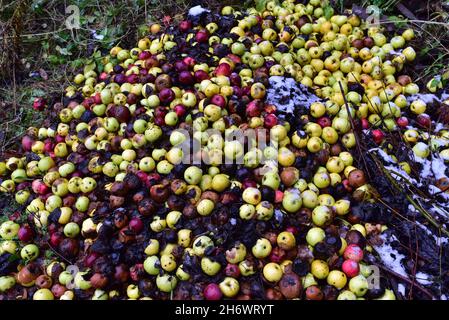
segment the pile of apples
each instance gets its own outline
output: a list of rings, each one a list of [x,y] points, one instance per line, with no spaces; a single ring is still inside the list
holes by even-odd
[[[351,210],[353,202],[370,201],[372,187],[353,159],[352,151],[356,146],[355,128],[367,129],[366,139],[375,146],[382,146],[388,131],[405,131],[410,117],[425,118],[426,103],[420,99],[409,103],[405,97],[418,93],[419,88],[410,77],[401,73],[405,65],[415,60],[416,52],[406,43],[415,37],[412,29],[388,37],[380,27],[368,25],[354,13],[334,14],[326,18],[320,0],[300,4],[287,0],[279,4],[269,0],[261,13],[252,8],[244,12],[225,6],[218,15],[206,11],[199,16],[189,16],[178,24],[163,31],[158,24],[151,26],[151,33],[131,49],[115,47],[98,62],[85,66],[65,91],[64,102],[50,112],[56,115],[52,127],[29,128],[22,140],[23,157],[13,157],[0,162],[0,190],[14,196],[22,211],[22,219],[12,218],[0,225],[0,297],[8,299],[169,299],[171,295],[176,299],[395,299],[393,292],[383,285],[374,289],[368,284],[372,271],[364,257],[373,251],[366,239],[367,235],[383,232],[386,227],[357,221]],[[295,122],[289,122],[277,112],[276,106],[264,103],[271,76],[290,77],[313,90],[323,100],[307,106],[308,114],[294,114]],[[224,141],[223,135],[248,128],[268,131],[277,148],[247,149],[246,143]],[[185,164],[181,147],[186,138],[178,129],[194,132],[193,139],[202,147],[192,158],[201,164]],[[37,98],[33,106],[37,110],[48,109],[45,100]],[[223,158],[235,159],[239,156],[244,158],[243,164],[224,164]],[[263,164],[263,160],[277,160],[277,166]],[[215,129],[219,134],[208,135],[209,128]]]

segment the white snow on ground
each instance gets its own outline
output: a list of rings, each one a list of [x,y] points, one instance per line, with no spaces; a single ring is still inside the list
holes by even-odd
[[[443,237],[439,237],[436,235],[431,231],[424,225],[421,223],[417,221],[416,222],[416,223],[419,227],[421,229],[428,235],[434,238],[435,242],[437,245],[446,244],[449,242],[449,239]],[[409,207],[410,212],[411,211],[416,211],[416,210],[411,204]]]
[[[405,256],[392,247],[390,243],[397,240],[397,239],[394,235],[387,239],[385,235],[381,235],[381,237],[385,242],[381,245],[375,245],[374,247],[375,251],[379,254],[380,258],[385,265],[386,266],[393,271],[407,278],[409,277],[406,271],[401,262],[405,257]]]
[[[374,152],[383,159],[385,169],[389,171],[392,177],[399,182],[407,181],[417,187],[422,187],[424,180],[428,180],[426,183],[429,194],[439,194],[444,200],[437,204],[437,207],[434,203],[429,210],[430,212],[439,214],[447,218],[449,213],[440,208],[449,208],[449,194],[442,193],[440,189],[433,184],[437,180],[447,177],[445,172],[447,165],[441,157],[436,153],[432,153],[432,160],[418,157],[415,157],[415,162],[422,164],[422,170],[420,173],[420,178],[422,181],[418,181],[407,174],[386,152],[379,148],[373,148],[368,150],[368,154]],[[412,195],[415,200],[427,202],[427,200],[423,199],[416,195]],[[429,180],[433,183],[428,184]]]
[[[94,39],[98,40],[102,40],[104,39],[104,35],[100,34],[98,34],[97,35],[96,30],[91,30],[92,35],[94,38]]]
[[[440,131],[448,128],[448,126],[441,123],[436,123],[435,126],[435,130],[433,131],[438,132]]]
[[[446,218],[449,218],[448,212],[449,208],[449,205],[443,208],[439,207],[436,207],[435,205],[429,210],[433,213],[435,213],[442,216]],[[444,198],[447,200],[447,197]]]
[[[287,113],[294,113],[296,105],[304,105],[308,108],[312,103],[322,101],[317,96],[311,93],[304,85],[297,83],[295,79],[281,76],[271,76],[269,79],[269,84],[266,96],[266,103],[275,105],[278,110]]]
[[[437,156],[433,156],[432,158],[431,167],[432,165],[432,170],[436,179],[440,179],[446,177],[445,171],[447,167],[446,163],[445,165],[443,158],[442,160],[441,157]]]
[[[439,97],[434,94],[428,94],[418,93],[420,94],[416,94],[409,96],[407,96],[407,101],[410,103],[414,101],[419,99],[426,103],[427,104],[434,102],[434,101],[441,102],[449,98],[449,94],[447,93],[445,93],[441,94],[441,97]]]
[[[189,9],[188,15],[195,16],[200,15],[204,12],[210,12],[210,10],[206,9],[199,5],[196,6]]]
[[[401,283],[399,283],[398,286],[398,291],[401,295],[405,296],[405,286]]]
[[[432,284],[432,280],[430,280],[430,275],[427,274],[422,272],[417,272],[416,275],[416,281],[423,285],[427,285]]]
[[[382,157],[385,162],[390,163],[394,163],[394,162],[393,158],[389,155],[383,150],[379,148],[373,148],[368,150],[368,153],[375,152],[376,152]]]
[[[275,219],[279,222],[281,222],[283,219],[284,214],[283,213],[281,210],[275,209],[274,214]]]

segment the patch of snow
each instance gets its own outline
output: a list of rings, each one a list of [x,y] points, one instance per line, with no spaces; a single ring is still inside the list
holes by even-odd
[[[200,15],[204,12],[210,12],[210,10],[203,8],[200,4],[189,9],[188,15],[192,16],[196,16]]]
[[[368,150],[368,153],[375,152],[377,152],[383,159],[386,163],[394,163],[394,162],[393,158],[389,155],[383,150],[379,148],[373,148]]]
[[[437,207],[434,205],[428,210],[432,213],[434,213],[446,218],[449,218],[448,211],[446,211],[440,208],[441,207]],[[446,205],[446,208],[449,208],[449,205]],[[449,201],[449,200],[446,196],[445,199]]]
[[[449,241],[449,239],[448,238],[440,237],[437,236],[424,225],[421,223],[417,221],[416,222],[416,223],[420,229],[421,229],[428,235],[434,239],[436,244],[439,246],[439,245],[448,243]],[[414,209],[410,211],[416,212],[416,209],[412,206],[410,204],[409,209],[409,211],[411,206]]]
[[[405,286],[401,283],[399,283],[398,286],[398,291],[401,295],[405,296]]]
[[[426,179],[432,177],[432,169],[431,171],[432,166],[431,162],[425,158],[423,158],[416,156],[414,161],[422,164],[422,170],[420,173],[420,178]]]
[[[97,30],[91,30],[93,38],[97,40],[103,40],[105,36],[101,34],[97,34],[96,31]]]
[[[416,275],[416,279],[420,284],[427,285],[432,284],[432,281],[430,279],[430,275],[427,274],[422,272],[417,272]]]
[[[445,138],[432,138],[431,140],[431,144],[439,148],[441,147],[445,147],[449,146],[449,140]]]
[[[433,131],[438,132],[444,130],[448,128],[448,126],[443,124],[444,123],[436,123],[435,126],[435,130]]]
[[[278,172],[279,171],[278,167],[279,168],[278,162],[275,160],[265,160],[264,163],[264,168],[268,171]]]
[[[444,164],[444,160],[437,156],[434,156],[433,155],[431,164],[434,175],[437,180],[442,178],[446,177],[445,171],[447,167],[445,163]]]
[[[394,51],[396,50],[390,50],[389,54],[392,55],[401,55],[402,54],[402,50]]]
[[[393,235],[388,238],[383,235],[381,237],[384,241],[382,245],[375,245],[374,248],[379,255],[381,260],[384,264],[386,266],[393,271],[407,278],[409,277],[406,271],[401,262],[405,257],[405,256],[392,247],[391,244],[392,241],[397,241],[397,238]]]
[[[410,103],[414,101],[419,99],[426,103],[427,104],[436,103],[440,103],[449,98],[449,94],[447,93],[442,93],[440,97],[434,94],[425,93],[420,93],[412,95],[411,95],[407,97],[407,101]]]
[[[269,79],[269,84],[266,96],[266,103],[276,106],[277,110],[281,112],[293,114],[300,116],[301,115],[295,112],[301,105],[308,109],[312,103],[322,101],[319,97],[309,91],[307,87],[295,81],[295,79],[281,76],[271,76]]]
[[[278,222],[282,222],[284,214],[283,213],[281,210],[276,209],[274,212],[275,221],[276,219]]]

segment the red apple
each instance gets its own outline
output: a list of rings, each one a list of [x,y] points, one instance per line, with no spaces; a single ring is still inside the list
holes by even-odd
[[[331,126],[331,119],[330,121],[329,117],[322,117],[318,119],[317,122],[322,128]]]
[[[275,114],[267,114],[264,119],[264,126],[269,129],[276,125],[278,121],[277,122],[277,118]]]
[[[240,64],[241,62],[241,58],[238,56],[234,54],[231,53],[226,56],[231,59],[235,64]]]
[[[144,267],[142,263],[137,263],[139,264],[136,264],[130,268],[130,276],[133,281],[139,281],[145,273]]]
[[[226,100],[223,96],[219,94],[215,94],[211,99],[211,103],[218,106],[222,108],[225,108],[226,104]]]
[[[419,125],[424,128],[428,129],[431,127],[432,121],[429,115],[424,113],[418,115],[416,120]]]
[[[99,80],[102,81],[103,81],[107,80],[109,76],[108,73],[104,72],[102,72],[99,76]]]
[[[186,71],[190,68],[189,67],[187,63],[186,63],[182,60],[178,61],[176,61],[175,64],[175,69],[177,72]]]
[[[184,20],[179,23],[179,27],[180,31],[184,32],[184,33],[189,31],[192,27],[192,22],[189,20]]]
[[[225,76],[229,76],[231,73],[231,68],[229,64],[227,63],[222,63],[218,65],[218,66],[215,70],[215,75],[218,76],[224,75]]]
[[[43,195],[49,192],[49,188],[41,179],[37,179],[33,181],[31,185],[33,192],[40,195]]]
[[[282,249],[278,247],[274,247],[269,256],[270,261],[276,263],[280,263],[284,260],[285,256],[285,250]]]
[[[280,190],[276,190],[275,193],[275,203],[281,203],[283,199],[283,195],[284,195],[282,191]]]
[[[54,147],[54,145],[51,139],[49,138],[44,141],[44,152],[48,153],[53,151]]]
[[[94,98],[94,103],[97,104],[102,104],[101,94],[98,92],[94,95],[93,100]]]
[[[55,139],[56,143],[66,142],[65,141],[65,137],[60,135],[56,135]]]
[[[139,80],[139,76],[136,74],[131,74],[127,76],[127,82],[133,84],[137,83]]]
[[[257,188],[257,183],[253,180],[249,179],[245,179],[242,184],[243,189],[250,188],[250,187]]]
[[[33,108],[38,111],[42,111],[44,110],[46,106],[46,102],[44,98],[40,97],[37,98],[36,97],[33,103]]]
[[[256,117],[260,116],[262,109],[262,104],[260,100],[252,100],[246,107],[246,113],[248,117]]]
[[[342,183],[344,187],[348,192],[352,192],[353,189],[352,188],[350,184],[348,179],[344,179],[342,182]]]
[[[138,59],[141,60],[146,60],[151,57],[151,53],[148,51],[143,51],[138,55]]]
[[[93,266],[94,262],[100,257],[100,254],[96,252],[92,252],[88,254],[87,254],[84,259],[84,265],[89,268]]]
[[[195,37],[196,41],[200,43],[204,43],[208,41],[209,37],[208,31],[206,29],[202,29],[197,32]]]
[[[251,91],[251,86],[245,86],[243,87],[242,88],[242,95],[247,96],[249,96]]]
[[[397,125],[402,128],[406,128],[409,124],[409,122],[408,118],[404,117],[401,117],[397,119]]]
[[[62,242],[64,238],[62,233],[60,232],[55,232],[51,234],[50,239],[49,241],[52,247],[58,247],[61,242]]]
[[[136,217],[132,219],[131,220],[129,223],[129,227],[132,231],[136,233],[140,233],[143,230],[144,226],[144,225],[141,219],[137,217]]]
[[[209,283],[205,288],[203,292],[205,300],[220,300],[222,297],[222,293],[218,285],[214,283]]]
[[[354,244],[351,244],[346,247],[346,248],[343,255],[345,259],[347,259],[352,260],[356,262],[360,262],[363,258],[363,251],[358,245]]]
[[[174,110],[178,116],[178,117],[182,117],[184,114],[185,116],[186,110],[185,106],[184,106],[180,104],[174,107]]]
[[[236,86],[240,87],[241,83],[241,78],[239,74],[235,72],[232,72],[229,76],[230,83],[232,86]]]
[[[232,277],[235,278],[239,277],[240,273],[240,268],[239,270],[238,265],[234,264],[228,263],[225,268],[225,272],[226,276]]]
[[[178,79],[181,84],[186,85],[191,85],[195,82],[195,78],[190,71],[184,70],[186,71],[181,71],[178,76]]]
[[[142,182],[146,182],[148,178],[148,174],[143,171],[140,170],[136,172],[136,174],[138,177]]]
[[[385,138],[385,134],[380,129],[376,129],[372,131],[372,135],[373,139],[376,144],[380,144],[384,139]]]
[[[168,88],[163,88],[159,93],[159,98],[162,104],[167,104],[174,100],[175,96],[175,94],[172,89]]]
[[[31,151],[31,148],[34,141],[34,139],[27,135],[24,135],[21,141],[22,147],[25,151]]]
[[[34,235],[33,229],[28,225],[24,225],[20,227],[17,235],[20,242],[28,242],[32,240]]]
[[[297,227],[293,226],[288,226],[286,229],[287,232],[291,232],[292,234],[297,235],[299,233],[299,229]]]
[[[183,59],[183,61],[184,63],[191,68],[195,66],[196,62],[194,58],[189,56],[188,56]]]
[[[366,118],[362,118],[361,121],[363,130],[364,129],[368,129],[370,126],[369,122]]]
[[[196,72],[195,70],[194,76],[197,82],[201,82],[202,80],[206,80],[210,78],[208,73],[203,70],[197,70]]]
[[[345,260],[342,265],[342,271],[350,278],[354,277],[358,275],[360,270],[358,262],[351,260],[347,259],[349,260]]]

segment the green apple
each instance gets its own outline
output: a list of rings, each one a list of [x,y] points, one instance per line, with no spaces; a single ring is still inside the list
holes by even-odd
[[[44,288],[40,289],[39,289],[34,293],[33,298],[33,300],[54,300],[54,296],[52,292],[48,289]]]
[[[75,274],[74,281],[75,286],[77,289],[86,290],[87,290],[91,288],[91,284],[89,280],[84,279],[84,276],[88,274],[87,270],[82,272],[79,272]]]
[[[311,246],[316,246],[314,245],[324,240],[325,236],[325,233],[323,229],[318,227],[314,227],[310,229],[309,230],[306,235],[306,239],[307,243]]]
[[[24,246],[21,251],[20,254],[22,259],[29,261],[31,261],[37,258],[39,254],[39,248],[34,244],[29,244],[25,246]]]
[[[156,279],[156,284],[159,290],[163,292],[167,292],[167,293],[172,291],[176,288],[177,282],[177,278],[174,276],[167,274],[163,274],[165,275],[158,275]]]
[[[146,258],[143,265],[144,265],[144,269],[148,274],[153,275],[158,275],[160,270],[161,264],[159,259],[158,256],[154,255],[153,255]]]
[[[271,253],[272,247],[270,241],[265,238],[260,238],[252,248],[252,252],[255,258],[262,259],[266,257]]]
[[[207,236],[203,235],[195,239],[192,245],[194,255],[203,256],[206,250],[207,249],[214,246],[214,244],[211,238]]]
[[[73,238],[77,237],[80,231],[79,225],[73,222],[68,222],[64,227],[63,232],[64,230],[64,235],[68,237],[69,238]]]
[[[0,237],[5,240],[11,240],[15,237],[16,237],[20,227],[20,225],[14,222],[9,220],[4,222],[0,225]]]
[[[219,263],[216,261],[214,261],[207,257],[203,257],[201,260],[201,268],[204,273],[210,276],[214,276],[215,275],[220,271],[221,267],[220,263]]]
[[[0,279],[0,292],[4,292],[12,288],[16,283],[15,278],[11,276],[1,276]]]
[[[277,282],[282,278],[283,274],[282,268],[281,268],[279,264],[272,262],[270,262],[265,265],[262,272],[265,279],[270,282]]]
[[[284,209],[288,212],[292,213],[297,211],[301,208],[302,202],[301,193],[296,189],[289,189],[284,192],[284,196],[282,200],[282,205]]]
[[[196,185],[200,183],[203,172],[202,171],[199,167],[193,166],[191,166],[187,168],[184,173],[184,178],[186,182],[192,185]]]
[[[231,277],[226,277],[219,283],[219,287],[221,291],[225,297],[231,298],[237,295],[240,289],[240,287],[239,282],[235,279]]]

